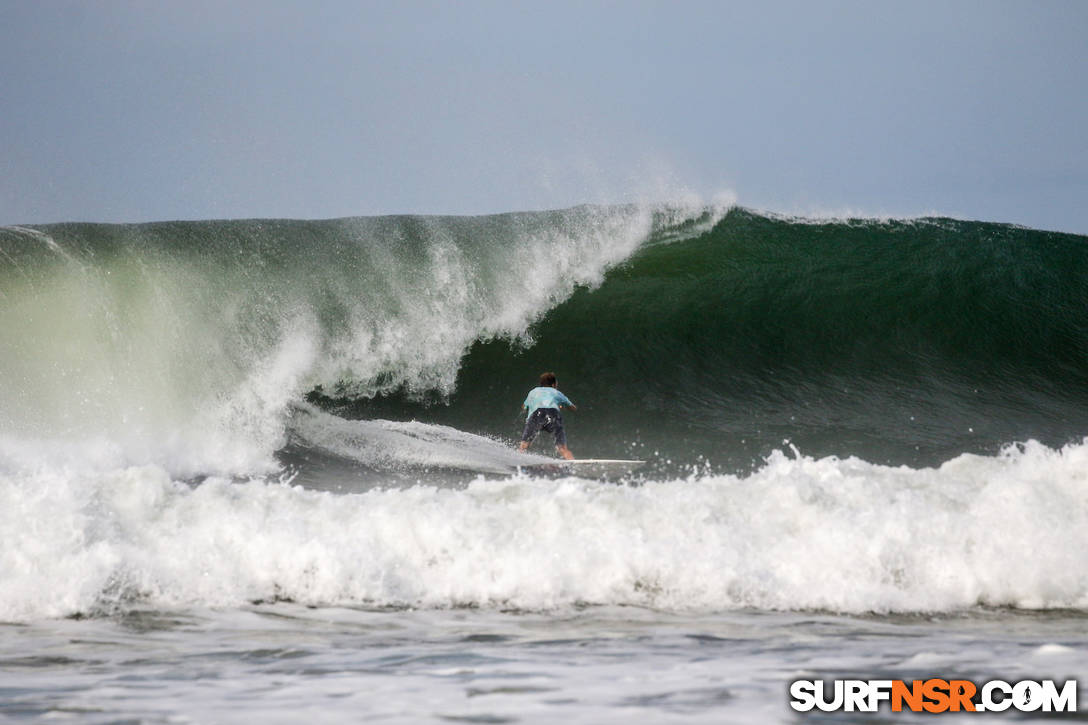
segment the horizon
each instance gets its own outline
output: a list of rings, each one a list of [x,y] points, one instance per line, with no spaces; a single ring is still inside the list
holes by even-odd
[[[89,6],[68,2],[0,6],[0,92],[7,101],[0,134],[0,224],[135,223],[172,220],[315,219],[407,214],[475,216],[599,204],[735,201],[741,208],[802,218],[915,218],[937,216],[1088,234],[1088,98],[1081,92],[1088,65],[1081,38],[1088,25],[1088,5],[1067,0],[873,4],[852,0],[814,4],[790,0],[767,3],[556,3],[545,6],[500,3],[364,5],[335,0],[312,4],[270,2],[134,4],[112,0]]]

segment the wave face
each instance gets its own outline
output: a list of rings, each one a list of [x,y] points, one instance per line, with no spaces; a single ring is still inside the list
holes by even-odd
[[[942,611],[977,605],[1088,609],[1086,458],[1088,446],[1088,238],[996,224],[939,219],[807,221],[697,205],[594,207],[482,217],[390,217],[311,221],[268,220],[110,225],[68,224],[0,229],[0,535],[0,620],[112,612],[130,607],[229,606],[271,599],[368,606],[496,606],[534,609],[590,603],[638,605],[680,610],[743,607],[848,611]],[[517,407],[542,370],[554,370],[579,409],[567,416],[570,445],[582,457],[640,457],[650,462],[635,486],[614,486],[573,478],[509,477],[521,456],[511,450],[522,423]]]
[[[816,222],[769,217],[736,208],[710,230],[679,240],[650,239],[596,289],[581,289],[532,328],[533,347],[517,349],[501,343],[477,344],[465,363],[450,407],[413,407],[407,395],[383,405],[369,401],[345,406],[359,414],[431,416],[460,427],[515,435],[487,419],[497,403],[516,408],[538,370],[556,369],[563,389],[582,409],[571,417],[572,447],[603,455],[657,451],[657,461],[711,462],[739,470],[757,465],[787,438],[808,454],[864,457],[875,462],[935,465],[962,452],[995,453],[1007,443],[1035,438],[1056,447],[1082,438],[1088,426],[1088,238],[996,224],[939,219],[899,221],[860,220]]]

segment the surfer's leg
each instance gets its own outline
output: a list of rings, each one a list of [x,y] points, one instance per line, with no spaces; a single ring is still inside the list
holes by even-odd
[[[541,429],[541,423],[540,416],[537,415],[539,410],[533,413],[526,421],[523,431],[522,439],[519,445],[519,451],[527,451],[529,447]]]
[[[557,415],[554,421],[554,426],[555,443],[556,449],[560,456],[565,459],[570,460],[574,458],[573,454],[567,446],[565,431],[561,415]]]

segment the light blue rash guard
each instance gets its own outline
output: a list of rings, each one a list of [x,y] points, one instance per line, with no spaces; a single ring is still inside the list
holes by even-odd
[[[562,405],[573,406],[572,402],[562,393],[556,388],[548,386],[549,387],[537,387],[530,391],[523,404],[528,410],[527,419],[531,416],[534,411],[540,408],[558,408]]]

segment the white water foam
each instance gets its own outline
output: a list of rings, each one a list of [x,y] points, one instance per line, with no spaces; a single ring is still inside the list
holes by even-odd
[[[289,424],[292,441],[297,445],[317,449],[360,463],[385,469],[410,468],[441,468],[483,473],[510,474],[520,465],[553,463],[556,459],[515,450],[506,442],[466,432],[447,426],[414,421],[364,420],[348,420],[329,414],[310,404],[293,404]]]
[[[239,483],[213,478],[194,488],[175,481],[159,466],[135,467],[95,473],[42,465],[33,470],[0,472],[0,620],[17,621],[137,607],[238,606],[250,601],[285,598],[308,604],[432,607],[466,606],[545,609],[581,603],[632,604],[669,610],[818,609],[841,612],[945,611],[977,605],[1088,609],[1088,446],[1087,442],[1055,451],[1033,442],[992,457],[962,455],[935,469],[890,468],[852,459],[815,459],[776,453],[750,477],[714,476],[619,487],[575,478],[548,481],[523,477],[476,481],[459,490],[423,486],[338,495],[262,480]]]

